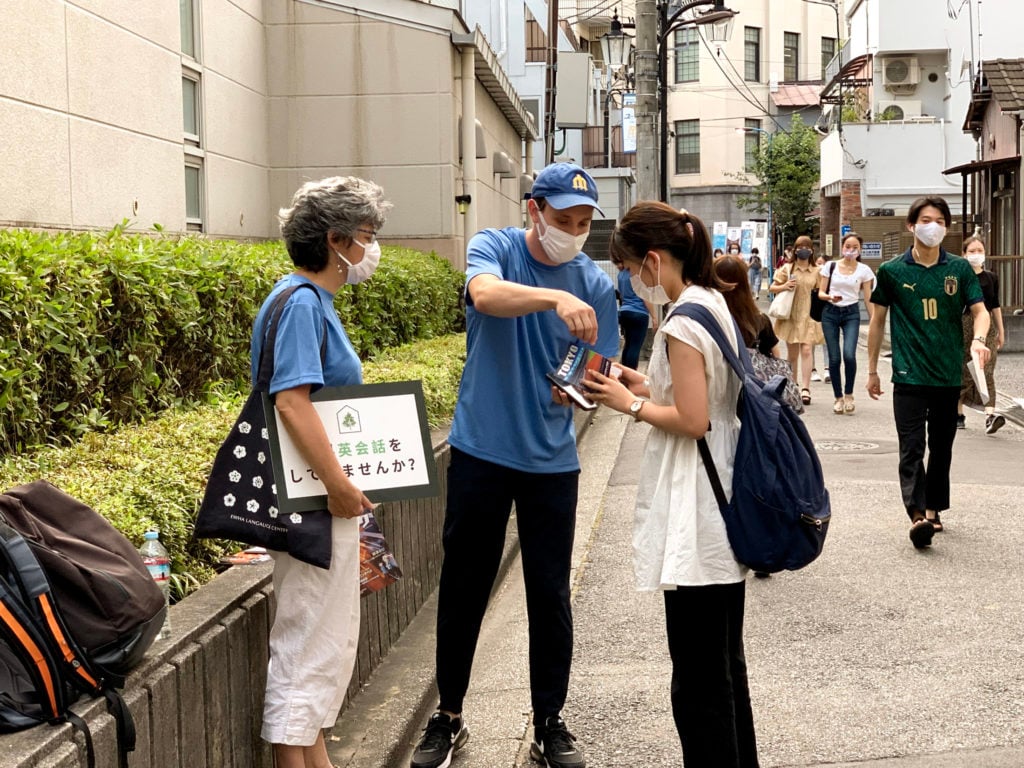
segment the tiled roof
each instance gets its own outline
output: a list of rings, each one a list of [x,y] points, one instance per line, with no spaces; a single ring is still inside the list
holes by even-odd
[[[771,93],[772,102],[778,107],[799,107],[816,105],[820,104],[820,92],[822,88],[822,83],[780,83],[777,90]]]
[[[997,59],[983,62],[983,74],[992,92],[992,97],[996,100],[1003,111],[1015,111],[1024,109],[1024,59]]]

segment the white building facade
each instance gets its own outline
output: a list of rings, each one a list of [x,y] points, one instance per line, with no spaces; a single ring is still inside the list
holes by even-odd
[[[967,0],[952,4],[939,0],[905,3],[888,0],[848,0],[845,18],[848,41],[830,71],[822,98],[835,104],[821,151],[822,231],[837,235],[842,227],[862,216],[903,216],[914,199],[928,194],[946,197],[955,215],[961,214],[961,177],[942,174],[944,170],[972,161],[979,155],[976,141],[962,129],[971,99],[972,76],[982,56],[981,39],[985,44],[984,56],[1020,55],[1019,35],[1005,21],[1018,12],[1020,6],[1012,0]]]

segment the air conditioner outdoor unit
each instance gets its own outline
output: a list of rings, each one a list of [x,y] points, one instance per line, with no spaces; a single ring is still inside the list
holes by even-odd
[[[898,121],[921,116],[921,100],[890,100],[888,101],[879,101],[876,113],[876,119],[880,121]]]
[[[895,92],[910,92],[918,85],[920,78],[920,68],[916,57],[905,56],[886,58],[883,63],[883,85],[889,90]]]

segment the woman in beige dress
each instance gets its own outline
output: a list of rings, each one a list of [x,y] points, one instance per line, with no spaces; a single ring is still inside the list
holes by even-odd
[[[806,405],[811,403],[810,384],[813,345],[825,343],[820,323],[810,318],[811,293],[818,288],[819,272],[814,262],[813,244],[809,236],[799,236],[794,244],[794,260],[777,271],[769,290],[773,293],[795,291],[790,317],[775,320],[775,332],[779,339],[786,342],[787,356],[795,375],[799,375],[802,402]]]

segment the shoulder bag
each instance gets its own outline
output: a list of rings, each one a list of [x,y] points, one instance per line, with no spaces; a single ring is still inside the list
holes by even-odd
[[[289,298],[300,288],[316,289],[306,283],[284,289],[275,299],[266,315],[264,341],[259,361],[257,381],[228,436],[217,452],[196,521],[194,535],[198,538],[226,539],[288,553],[297,559],[325,569],[330,567],[332,554],[331,515],[327,509],[280,515],[272,466],[266,416],[262,396],[268,390],[274,369],[274,350],[279,320]],[[321,360],[325,354],[326,332],[321,349]]]
[[[774,319],[788,319],[790,316],[795,292],[791,290],[777,292],[767,311],[768,316]],[[787,277],[792,271],[787,271]]]
[[[819,291],[817,285],[811,293],[810,318],[818,322],[821,322],[825,306],[829,305],[831,302],[824,300],[819,297]],[[837,262],[833,261],[829,266],[828,277],[825,292],[829,292],[832,278]]]

